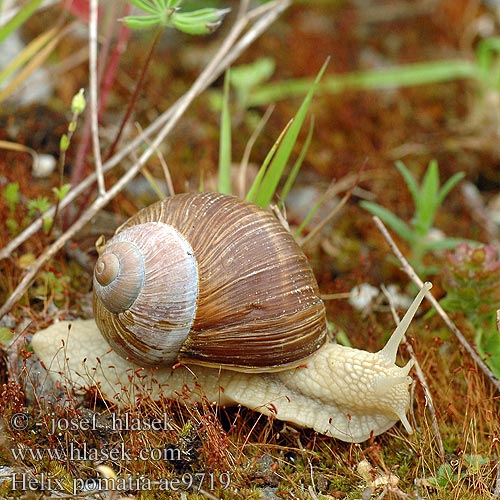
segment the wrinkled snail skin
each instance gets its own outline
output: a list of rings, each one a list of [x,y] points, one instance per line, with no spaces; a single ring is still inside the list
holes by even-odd
[[[199,386],[208,400],[223,405],[241,404],[249,408],[345,441],[360,442],[386,431],[401,418],[409,430],[405,414],[410,402],[408,390],[410,379],[405,375],[410,367],[387,366],[379,355],[328,343],[313,356],[307,365],[282,372],[262,373],[248,373],[197,366],[171,368],[163,367],[156,369],[140,368],[109,350],[93,320],[72,322],[60,322],[33,336],[33,348],[55,378],[83,389],[97,385],[104,398],[123,406],[133,404],[137,395],[176,397],[187,388],[191,389],[190,400],[199,400]],[[374,390],[378,380],[382,390]],[[379,371],[385,367],[385,374]]]
[[[328,343],[325,309],[312,271],[304,255],[289,232],[269,213],[237,198],[213,193],[176,195],[143,209],[117,230],[115,236],[101,249],[94,273],[94,320],[61,322],[35,334],[32,340],[33,349],[54,380],[81,390],[96,385],[103,397],[121,406],[133,405],[139,395],[176,397],[188,391],[188,400],[198,401],[201,393],[210,401],[223,405],[239,404],[268,415],[350,442],[360,442],[385,431],[399,421],[411,432],[406,413],[410,404],[409,388],[411,363],[402,368],[395,364],[399,344],[430,284],[423,287],[384,348],[376,354]]]
[[[430,289],[430,284],[425,284],[384,348],[376,354],[328,343],[318,350],[305,365],[280,372],[262,373],[247,373],[201,366],[141,368],[132,362],[121,357],[109,347],[93,320],[62,321],[36,333],[32,340],[33,349],[48,371],[53,380],[71,386],[76,390],[97,386],[102,396],[120,406],[132,405],[138,395],[177,397],[187,389],[191,391],[188,399],[194,402],[200,399],[200,389],[207,399],[221,405],[240,404],[249,408],[348,442],[361,442],[384,432],[401,420],[408,432],[412,430],[405,415],[410,404],[409,386],[412,380],[408,375],[412,362],[401,368],[395,364],[398,346],[425,293]]]

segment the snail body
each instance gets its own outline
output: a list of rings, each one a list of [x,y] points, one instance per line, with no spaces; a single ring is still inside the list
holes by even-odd
[[[288,232],[272,215],[249,203],[224,195],[205,193],[175,196],[146,208],[122,226],[99,254],[94,276],[94,301],[95,319],[57,323],[33,336],[32,347],[54,380],[84,388],[97,385],[104,396],[120,405],[130,405],[143,392],[153,397],[176,397],[188,389],[192,401],[199,399],[200,394],[221,405],[238,404],[346,441],[359,442],[385,431],[400,420],[412,432],[405,415],[410,403],[409,391],[411,362],[402,368],[395,364],[399,344],[430,284],[422,289],[384,348],[376,354],[328,342],[325,312],[314,276],[305,257]],[[125,271],[132,262],[132,272]]]

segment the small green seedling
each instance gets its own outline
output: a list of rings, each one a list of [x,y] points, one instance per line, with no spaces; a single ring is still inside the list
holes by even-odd
[[[50,209],[51,205],[47,197],[41,196],[37,198],[28,201],[28,216],[30,219],[34,219]],[[53,217],[49,215],[45,215],[43,218],[43,228],[45,233],[48,234],[52,227],[53,223]]]
[[[435,477],[426,478],[430,484],[439,488],[443,488],[452,487],[461,480],[474,476],[480,472],[481,467],[489,464],[489,460],[481,455],[474,454],[464,455],[461,464],[457,459],[455,463],[447,463],[440,466]],[[460,464],[460,467],[457,471],[457,469]]]
[[[496,319],[497,310],[500,306],[500,259],[495,248],[490,245],[480,245],[472,246],[467,243],[461,243],[456,248],[454,252],[447,255],[447,261],[442,272],[442,287],[446,291],[446,295],[440,302],[445,310],[464,314],[471,325],[471,329],[475,334],[474,340],[478,352],[494,373],[500,380],[500,334],[497,328]]]
[[[145,15],[139,16],[128,16],[122,19],[125,25],[133,29],[145,29],[155,27],[170,27],[191,35],[205,35],[214,32],[221,24],[229,9],[204,8],[188,12],[180,12],[180,5],[182,0],[130,0],[130,3],[139,9],[145,12]]]
[[[462,240],[454,238],[431,239],[431,233],[437,213],[449,192],[465,177],[463,172],[457,173],[447,180],[444,185],[440,187],[439,173],[437,161],[432,160],[429,165],[420,185],[405,165],[399,161],[395,165],[403,177],[412,196],[415,207],[414,216],[409,224],[387,209],[378,204],[367,201],[361,201],[360,206],[377,216],[402,238],[407,241],[412,251],[412,263],[418,272],[425,276],[433,272],[428,268],[424,268],[422,263],[424,255],[433,250],[454,248]]]

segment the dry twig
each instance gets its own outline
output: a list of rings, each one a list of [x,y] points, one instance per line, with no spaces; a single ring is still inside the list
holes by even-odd
[[[98,190],[99,196],[105,196],[105,186],[101,156],[99,136],[98,117],[99,107],[97,75],[97,58],[98,6],[98,0],[91,0],[90,5],[89,36],[89,65],[90,107],[92,142],[95,168],[98,184]]]
[[[155,127],[160,128],[150,147],[143,153],[139,159],[104,195],[100,195],[72,226],[38,257],[36,262],[25,275],[12,294],[0,309],[0,318],[14,306],[30,285],[42,266],[56,254],[72,236],[93,218],[95,214],[112,200],[137,174],[155,150],[171,131],[194,99],[212,82],[256,39],[261,35],[290,4],[290,0],[276,0],[255,8],[244,15],[236,22],[213,58],[188,91],[163,115],[156,120]],[[118,153],[106,165],[108,169],[120,161],[116,158],[123,157]],[[242,34],[249,23],[257,18],[255,23],[246,33]],[[146,137],[151,133],[151,125],[145,132]],[[85,180],[82,184],[90,186],[93,182]],[[0,252],[0,258],[5,257],[4,252]],[[133,149],[123,148],[130,153]],[[95,181],[95,174],[89,177]]]
[[[494,491],[492,496],[492,500],[498,500],[500,497],[500,461],[497,461],[496,465],[497,471],[496,482]]]

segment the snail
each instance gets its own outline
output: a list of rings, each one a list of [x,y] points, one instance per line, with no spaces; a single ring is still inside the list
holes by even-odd
[[[53,379],[81,389],[96,385],[103,396],[122,406],[130,405],[141,395],[176,397],[189,388],[189,401],[197,401],[201,394],[220,405],[240,404],[260,412],[350,442],[360,442],[384,432],[399,421],[411,432],[406,413],[410,405],[411,361],[403,367],[395,365],[398,347],[421,301],[431,285],[425,284],[384,348],[375,354],[329,342],[326,314],[311,267],[293,237],[272,214],[238,198],[214,193],[174,195],[143,209],[117,230],[114,237],[101,249],[94,271],[94,320],[59,322],[33,336],[32,347]]]

